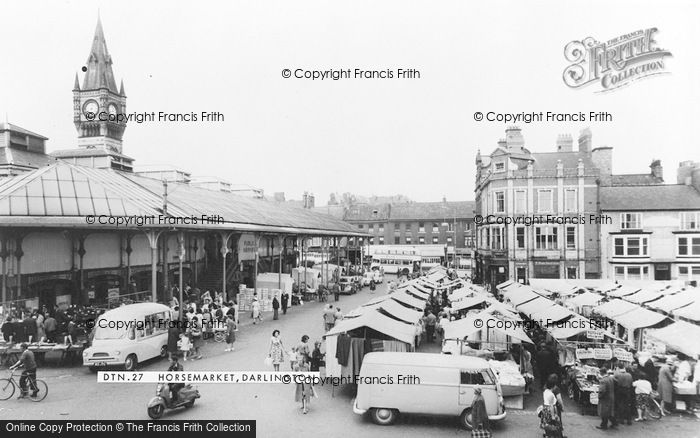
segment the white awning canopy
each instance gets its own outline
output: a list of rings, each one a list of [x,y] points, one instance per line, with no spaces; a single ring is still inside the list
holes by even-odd
[[[651,337],[660,341],[672,349],[683,353],[690,356],[700,355],[700,326],[699,326],[682,321],[678,321],[663,328],[655,330],[650,330],[646,331],[647,336]]]
[[[415,337],[415,328],[413,325],[398,321],[382,314],[376,310],[372,310],[354,318],[343,319],[334,326],[325,336],[332,336],[357,330],[365,327],[384,334],[390,337],[409,344],[413,344]]]

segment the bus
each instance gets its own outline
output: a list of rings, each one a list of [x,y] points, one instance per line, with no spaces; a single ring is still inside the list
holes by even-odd
[[[415,250],[409,249],[397,249],[384,248],[375,250],[372,256],[371,269],[381,269],[384,273],[395,274],[402,274],[407,275],[411,273],[420,271],[422,258]]]

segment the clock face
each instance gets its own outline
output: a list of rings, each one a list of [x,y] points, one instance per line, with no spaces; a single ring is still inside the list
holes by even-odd
[[[83,111],[86,115],[90,112],[93,118],[97,115],[99,107],[96,101],[92,100],[86,102],[84,106]]]
[[[116,115],[118,110],[116,105],[114,104],[110,104],[108,107],[108,111],[110,115]]]

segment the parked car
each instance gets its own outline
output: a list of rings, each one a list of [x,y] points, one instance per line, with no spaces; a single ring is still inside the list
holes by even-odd
[[[370,286],[371,283],[374,278],[374,273],[372,272],[366,272],[362,278],[362,285],[365,286]]]
[[[343,294],[353,294],[357,292],[357,287],[353,277],[345,276],[340,277],[339,281],[340,293]]]
[[[384,281],[384,276],[381,271],[377,270],[374,270],[373,273],[373,278],[375,283],[383,283]]]

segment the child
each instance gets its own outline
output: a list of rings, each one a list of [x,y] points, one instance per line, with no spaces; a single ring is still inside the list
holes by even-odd
[[[178,348],[182,353],[184,362],[188,360],[187,359],[189,352],[191,348],[191,343],[189,337],[185,334],[180,334],[180,339],[178,342]]]

